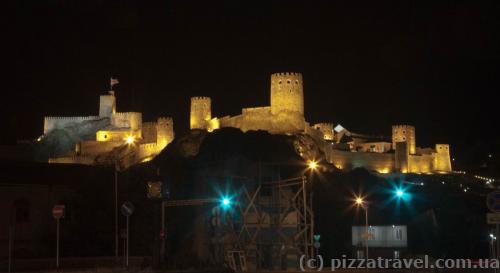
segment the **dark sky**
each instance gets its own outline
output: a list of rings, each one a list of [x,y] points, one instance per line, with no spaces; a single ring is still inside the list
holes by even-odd
[[[416,126],[418,145],[427,146],[437,142],[450,143],[457,156],[476,144],[487,150],[498,143],[498,100],[494,97],[499,90],[500,46],[499,22],[500,6],[499,1],[330,1],[326,2],[312,1],[160,1],[16,1],[6,33],[12,42],[6,58],[13,63],[15,75],[9,79],[2,95],[16,99],[2,102],[2,111],[6,111],[8,129],[2,136],[1,143],[11,143],[18,139],[34,138],[42,133],[44,115],[93,115],[98,113],[98,96],[106,91],[110,75],[116,76],[121,82],[116,88],[119,111],[141,111],[146,121],[160,115],[174,117],[175,131],[179,134],[188,129],[189,96],[200,95],[213,97],[213,115],[238,114],[242,107],[269,105],[269,73],[294,71],[303,73],[306,119],[311,122],[333,121],[355,132],[390,135],[390,125],[397,123],[409,123]]]

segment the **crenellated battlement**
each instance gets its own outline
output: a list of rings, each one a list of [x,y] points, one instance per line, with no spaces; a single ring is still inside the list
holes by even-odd
[[[173,118],[171,117],[160,117],[157,119],[157,123],[160,124],[164,124],[168,125],[169,124],[173,124]]]
[[[408,129],[406,128],[413,129],[414,131],[415,127],[411,125],[394,125],[392,126],[393,130],[398,129]]]
[[[312,126],[315,128],[332,128],[333,130],[333,123],[328,123],[324,122],[326,123],[317,123]]]
[[[44,134],[48,134],[51,131],[55,129],[61,129],[69,125],[81,123],[87,121],[96,121],[102,119],[106,117],[94,116],[66,117],[50,116],[46,116],[48,117],[44,117]]]
[[[140,144],[140,148],[149,149],[156,149],[157,145],[157,143],[146,143],[144,144]]]
[[[271,74],[272,79],[274,77],[298,77],[302,78],[302,74],[297,72],[278,72],[280,73],[275,73]]]
[[[142,113],[138,112],[115,112],[117,113],[113,114],[113,117],[120,118],[127,118],[131,116],[142,116]]]
[[[75,116],[71,117],[61,116],[47,116],[43,118],[47,121],[54,120],[58,120],[77,121],[82,121],[91,120],[95,120],[103,118],[104,117],[96,116]]]
[[[323,138],[324,140],[328,140],[330,141],[334,139],[334,134],[333,125],[332,123],[328,123],[324,122],[326,123],[317,123],[313,125],[313,129],[314,128],[318,130],[323,134]]]
[[[196,97],[191,97],[191,101],[210,101],[211,99],[210,97],[202,96],[194,96]]]

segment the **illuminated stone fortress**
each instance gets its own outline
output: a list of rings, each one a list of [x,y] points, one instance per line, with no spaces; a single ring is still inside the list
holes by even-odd
[[[421,148],[416,145],[415,127],[408,125],[393,125],[391,137],[376,137],[350,132],[339,124],[335,126],[330,121],[312,125],[307,122],[304,115],[303,79],[301,73],[272,73],[270,81],[270,106],[243,108],[240,115],[234,116],[212,117],[210,97],[192,97],[190,108],[190,128],[211,132],[220,128],[229,127],[237,128],[244,132],[252,130],[261,130],[274,134],[296,135],[295,148],[298,154],[307,160],[323,158],[340,170],[350,170],[356,168],[363,168],[381,173],[443,173],[452,172],[449,144],[437,144],[432,148]],[[92,135],[79,140],[72,152],[48,159],[54,163],[107,164],[119,161],[128,166],[153,158],[174,139],[173,120],[167,117],[161,117],[153,122],[142,122],[142,114],[137,112],[116,112],[116,99],[113,90],[105,95],[100,95],[99,116],[71,117],[45,117],[43,138],[58,130],[75,131],[77,135]],[[321,155],[311,152],[317,149]]]
[[[105,164],[121,161],[127,166],[143,161],[147,161],[156,155],[174,139],[173,120],[169,117],[159,117],[155,122],[142,122],[142,113],[136,112],[116,112],[116,99],[114,91],[109,91],[107,95],[100,95],[99,116],[69,117],[44,117],[44,135],[42,139],[59,130],[76,132],[83,140],[78,142],[72,152],[49,159],[49,163]],[[87,139],[81,136],[86,134],[94,135]]]
[[[374,137],[350,132],[340,125],[334,126],[328,122],[311,125],[304,119],[303,79],[300,73],[276,73],[271,75],[270,94],[270,106],[247,108],[243,108],[241,114],[237,116],[212,117],[211,108],[211,99],[207,97],[191,97],[190,122],[190,128],[206,130],[210,132],[219,128],[229,127],[238,128],[244,132],[251,130],[262,130],[273,134],[304,135],[311,137],[323,153],[327,161],[331,163],[339,169],[350,170],[358,167],[381,173],[401,172],[406,173],[432,173],[439,172],[444,173],[451,172],[450,149],[449,144],[436,144],[434,148],[421,148],[416,146],[415,127],[408,125],[393,125],[392,130],[392,136],[387,138],[381,137]],[[298,145],[297,152],[306,159],[311,159],[306,147]]]

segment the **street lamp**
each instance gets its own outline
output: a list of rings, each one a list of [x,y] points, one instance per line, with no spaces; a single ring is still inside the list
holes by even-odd
[[[495,249],[494,244],[494,243],[497,238],[497,237],[492,234],[489,234],[490,240],[490,249],[491,255],[492,257],[496,257]]]
[[[228,209],[230,207],[231,203],[231,202],[230,198],[226,197],[223,197],[220,201],[221,205],[223,209]]]
[[[396,191],[397,198],[398,197],[400,198],[403,197],[404,193],[404,191],[400,189]]]
[[[308,168],[311,170],[316,170],[318,166],[318,163],[316,161],[312,160],[311,159],[308,163]]]
[[[133,136],[127,136],[125,140],[126,143],[129,144],[133,144],[135,141],[135,137]]]
[[[363,208],[365,212],[365,233],[366,231],[365,238],[366,255],[366,259],[368,259],[368,240],[369,236],[368,223],[368,205],[365,201],[363,197],[358,196],[357,198],[356,196],[355,202],[356,206]]]

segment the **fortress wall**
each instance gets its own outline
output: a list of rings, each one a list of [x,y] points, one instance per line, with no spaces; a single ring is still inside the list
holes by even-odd
[[[219,120],[220,127],[229,127],[238,128],[244,132],[252,130],[264,130],[274,134],[287,134],[305,132],[305,120],[296,112],[282,111],[276,115],[272,115],[269,107],[260,107],[256,108],[244,108],[241,115],[231,117],[227,116],[220,119]]]
[[[115,113],[112,117],[112,119],[111,124],[116,127],[119,128],[129,128],[133,130],[141,129],[142,127],[142,113],[136,112],[121,112],[119,113]]]
[[[155,122],[144,122],[142,125],[142,138],[144,143],[155,143],[157,140],[157,123]]]
[[[435,157],[436,156],[427,154],[425,155],[409,155],[408,160],[408,164],[409,172],[412,173],[426,173],[433,172],[435,169],[434,162]]]
[[[49,134],[52,130],[57,129],[63,129],[63,128],[76,125],[86,121],[90,121],[99,120],[103,118],[101,117],[97,116],[93,116],[71,117],[53,117],[49,116],[44,118],[44,134]]]
[[[132,136],[137,140],[137,139],[141,138],[141,130],[101,130],[96,133],[96,140],[100,142],[119,142],[120,144],[124,144],[127,137]]]
[[[110,141],[106,142],[98,141],[84,141],[79,144],[80,155],[87,156],[96,156],[100,154],[110,152],[115,148],[124,144],[123,142],[114,142]]]
[[[356,149],[361,149],[362,152],[374,152],[383,153],[387,152],[391,150],[391,145],[393,144],[386,142],[364,142],[366,143],[361,143],[356,146]]]
[[[140,144],[138,148],[137,156],[138,158],[136,159],[140,161],[142,160],[149,157],[154,156],[160,152],[162,148],[155,143],[147,143],[145,144]]]
[[[331,149],[326,153],[327,160],[338,168],[344,170],[349,170],[360,167],[364,168],[368,170],[373,170],[382,173],[387,173],[393,171],[395,167],[394,164],[394,154],[390,153],[376,153],[354,152]]]
[[[96,162],[94,162],[94,157],[90,156],[82,156],[76,155],[74,156],[67,156],[63,157],[51,158],[48,159],[48,163],[55,164],[75,164],[88,165],[92,165]]]

